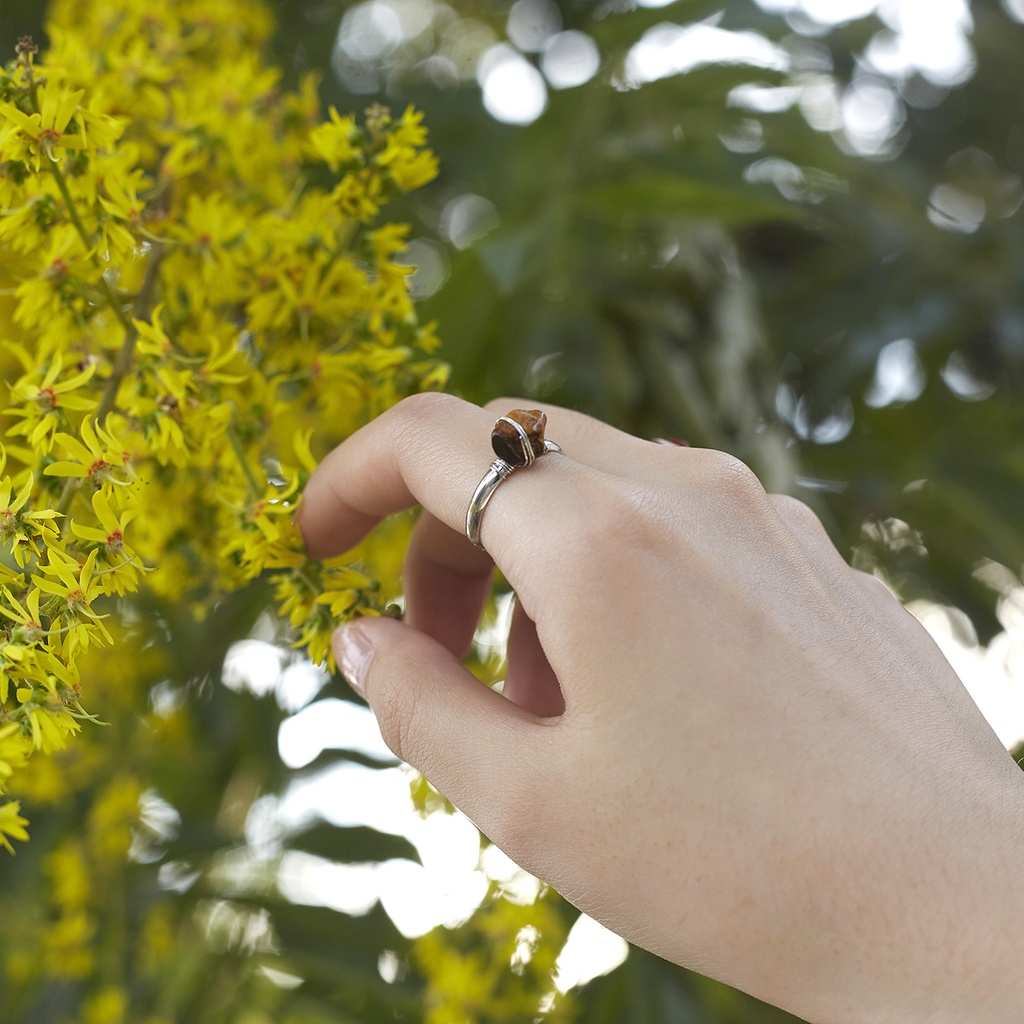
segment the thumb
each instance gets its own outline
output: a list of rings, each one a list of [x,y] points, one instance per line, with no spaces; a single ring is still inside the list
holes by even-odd
[[[529,800],[535,785],[544,787],[537,766],[545,762],[537,755],[543,729],[541,721],[481,683],[439,642],[408,625],[388,618],[364,618],[337,629],[332,644],[338,664],[353,688],[367,700],[377,717],[384,740],[395,755],[421,771],[435,787],[478,824],[493,840],[513,808],[504,805],[518,796]]]

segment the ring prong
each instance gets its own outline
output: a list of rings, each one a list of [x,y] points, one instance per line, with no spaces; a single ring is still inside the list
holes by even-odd
[[[480,529],[484,510],[497,486],[517,468],[530,465],[540,456],[551,451],[562,452],[561,448],[553,442],[545,440],[546,415],[540,410],[526,410],[516,409],[496,421],[491,436],[492,447],[497,457],[477,487],[467,509],[465,533],[470,542],[482,550],[483,546],[480,540]]]

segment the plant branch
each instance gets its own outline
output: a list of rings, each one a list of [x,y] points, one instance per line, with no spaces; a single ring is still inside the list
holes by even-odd
[[[263,496],[263,489],[260,485],[251,467],[248,462],[244,448],[233,423],[227,427],[226,434],[254,499],[259,501]]]
[[[112,307],[121,312],[120,318],[125,325],[125,337],[112,365],[112,371],[103,393],[96,415],[97,422],[103,422],[110,411],[114,408],[120,384],[130,369],[139,332],[133,321],[148,319],[152,312],[159,272],[165,249],[153,246],[142,284],[137,294],[130,319],[124,315],[109,283],[104,279]]]

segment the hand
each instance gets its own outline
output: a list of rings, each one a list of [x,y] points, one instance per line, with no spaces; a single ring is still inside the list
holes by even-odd
[[[422,772],[508,854],[586,912],[641,946],[818,1022],[1012,1022],[1024,1017],[1024,977],[1011,936],[1023,913],[1024,779],[928,635],[877,580],[848,568],[807,506],[791,498],[767,495],[748,468],[724,453],[641,441],[577,413],[547,406],[548,436],[563,446],[500,484],[485,512],[481,553],[462,535],[467,503],[492,458],[488,440],[495,417],[530,402],[503,400],[487,411],[445,395],[422,395],[399,404],[330,453],[308,484],[299,521],[311,556],[324,557],[350,548],[384,516],[419,502],[423,507],[407,557],[407,623],[364,619],[338,632],[338,661],[374,709],[389,747]],[[461,665],[497,564],[517,593],[503,696],[479,684]]]

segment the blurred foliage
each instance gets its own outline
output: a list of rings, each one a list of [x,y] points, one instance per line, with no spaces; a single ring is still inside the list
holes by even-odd
[[[476,401],[507,391],[569,404],[644,435],[665,434],[732,451],[752,464],[770,489],[793,491],[816,506],[840,548],[866,566],[885,566],[905,597],[927,597],[965,609],[983,640],[999,628],[995,613],[999,591],[977,565],[990,560],[1018,575],[1024,558],[1021,524],[1024,328],[1020,207],[1024,159],[1019,56],[1024,27],[996,0],[971,4],[973,61],[954,84],[938,84],[919,72],[885,75],[864,56],[895,33],[875,15],[828,29],[805,18],[769,14],[751,2],[682,0],[652,9],[614,2],[526,2],[536,23],[587,33],[600,46],[600,71],[580,88],[548,89],[544,114],[525,127],[499,123],[483,109],[469,52],[506,44],[509,6],[482,2],[434,6],[433,18],[411,38],[356,39],[354,59],[315,23],[333,26],[344,11],[350,33],[367,30],[356,14],[388,5],[293,1],[278,43],[285,65],[341,68],[324,82],[324,94],[344,105],[379,97],[422,104],[442,161],[441,183],[414,205],[423,237],[440,256],[445,282],[421,307],[441,322],[455,388]],[[636,42],[658,26],[703,20],[723,30],[760,32],[785,54],[788,70],[714,62],[637,86],[624,71]],[[842,126],[843,103],[874,87],[893,108],[894,130],[865,155]],[[910,371],[922,375],[920,393],[873,405],[867,401],[881,352],[905,338]],[[923,544],[890,548],[862,530],[866,522],[905,521]],[[742,86],[762,86],[771,113],[744,106]],[[475,214],[482,238],[453,222],[474,214],[466,196],[487,201]],[[519,59],[543,65],[545,43]]]
[[[678,0],[655,10],[620,0],[570,0],[533,6],[539,48],[521,51],[509,39],[509,5],[485,0],[278,0],[277,56],[289,75],[323,68],[322,98],[346,112],[380,101],[423,108],[441,164],[441,180],[400,213],[417,226],[411,251],[423,320],[438,319],[456,390],[476,401],[511,392],[572,405],[643,435],[676,436],[733,451],[754,466],[768,486],[811,501],[854,564],[883,571],[906,598],[927,597],[965,610],[983,640],[999,629],[999,605],[1024,566],[1024,276],[1020,204],[1024,157],[1020,5],[978,0],[971,4],[973,64],[958,80],[881,70],[868,58],[893,31],[875,16],[831,27],[765,12],[749,0]],[[202,626],[165,607],[146,609],[135,662],[101,678],[113,729],[79,752],[92,786],[33,814],[34,841],[0,866],[1,884],[32,912],[4,930],[8,977],[51,963],[51,984],[30,998],[15,986],[0,995],[5,1022],[261,1022],[526,1021],[548,991],[551,961],[575,913],[549,894],[531,913],[493,892],[464,930],[404,939],[379,906],[362,918],[287,902],[275,874],[289,847],[335,863],[414,855],[389,837],[320,825],[259,845],[252,825],[261,799],[351,753],[334,751],[295,774],[279,763],[274,736],[285,713],[276,701],[226,689],[216,682],[229,641],[249,635],[258,602],[243,593]],[[635,950],[623,966],[555,1005],[556,1019],[619,1024],[764,1024],[792,1017]],[[541,66],[554,31],[584,32],[599,48],[598,72],[578,87],[547,90],[544,113],[525,126],[500,123],[484,109],[476,74],[485,52]],[[650,30],[705,20],[722,30],[757,32],[785,54],[785,68],[714,62],[643,84],[628,80],[629,55]],[[97,841],[96,807],[132,805],[117,782],[124,775],[146,779],[142,818],[127,813],[135,837],[117,858],[90,853],[104,902],[75,910],[73,874],[62,874],[68,844]],[[84,928],[111,982],[82,994],[59,936]],[[854,136],[842,120],[871,89],[890,115],[889,128],[872,141]],[[508,958],[528,921],[538,931],[531,972],[515,975]],[[0,15],[6,48],[36,12]],[[124,985],[149,1016],[116,1005]],[[351,698],[337,678],[317,696]],[[175,827],[160,831],[164,803]]]

